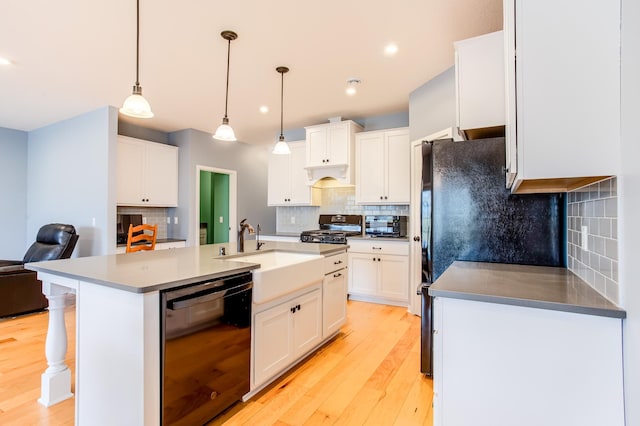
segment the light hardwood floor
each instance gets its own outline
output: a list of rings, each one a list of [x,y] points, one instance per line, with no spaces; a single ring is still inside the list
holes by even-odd
[[[348,301],[348,320],[339,335],[328,344],[307,358],[304,362],[247,402],[236,404],[209,425],[306,425],[327,424],[350,425],[432,425],[432,381],[419,373],[420,339],[420,318],[409,314],[404,308]],[[44,349],[48,315],[41,313],[10,320],[0,321],[0,425],[73,425],[75,400],[71,399],[47,409],[36,403],[40,393],[40,375],[46,368]],[[65,314],[69,339],[67,362],[73,372],[75,367],[74,352],[75,311],[72,307]]]

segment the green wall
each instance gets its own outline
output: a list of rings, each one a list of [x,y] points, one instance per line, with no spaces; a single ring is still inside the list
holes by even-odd
[[[200,223],[206,223],[208,232],[207,235],[207,244],[220,243],[228,242],[229,238],[229,176],[225,174],[221,174],[205,171],[200,171]],[[219,217],[223,217],[223,222],[220,223]]]

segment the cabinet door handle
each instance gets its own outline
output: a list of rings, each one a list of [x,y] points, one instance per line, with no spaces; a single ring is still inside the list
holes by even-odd
[[[388,198],[388,196],[384,196],[384,199],[387,200]]]
[[[338,265],[342,263],[342,262],[343,261],[339,260],[335,262],[334,261],[334,265]]]
[[[419,236],[414,236],[413,239],[413,241],[419,242],[421,239],[421,237]]]
[[[295,313],[296,309],[296,307],[291,307],[293,308],[290,308],[291,313]]]
[[[375,256],[372,260],[375,262],[376,260]]]
[[[298,311],[301,310],[301,304],[300,306],[298,303],[297,308]]]
[[[383,196],[380,196],[380,200],[383,200]]]
[[[334,274],[333,277],[336,278],[342,276],[342,274],[340,273],[336,273],[338,274]]]
[[[382,247],[378,247],[372,246],[372,249],[375,250],[382,250]]]
[[[377,258],[377,261],[380,262],[380,258]]]

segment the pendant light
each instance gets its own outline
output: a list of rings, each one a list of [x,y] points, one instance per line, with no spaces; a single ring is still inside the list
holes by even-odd
[[[238,36],[234,31],[223,31],[221,34],[222,38],[228,41],[228,50],[227,65],[226,84],[225,107],[225,114],[222,121],[222,124],[217,128],[213,138],[224,141],[236,141],[235,133],[230,125],[229,127],[229,122],[227,114],[228,99],[229,79],[230,50],[231,41],[236,39]]]
[[[142,89],[139,82],[139,8],[139,0],[137,0],[136,41],[136,79],[132,94],[124,101],[122,108],[120,108],[120,112],[128,116],[139,118],[152,118],[154,115],[148,102],[142,95]]]
[[[276,71],[281,74],[281,112],[280,133],[279,140],[274,147],[273,151],[271,151],[275,154],[284,155],[290,154],[290,150],[288,145],[285,141],[283,133],[283,85],[284,73],[288,73],[289,68],[282,66],[276,68]]]

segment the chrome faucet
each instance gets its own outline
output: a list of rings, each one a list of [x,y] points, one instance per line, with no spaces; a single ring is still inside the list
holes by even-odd
[[[244,218],[240,223],[238,229],[238,233],[237,252],[244,252],[244,231],[247,230],[251,234],[255,232],[254,227],[245,221],[248,219]]]
[[[260,242],[259,240],[261,228],[260,224],[258,224],[256,228],[256,250],[260,250],[261,246],[262,246],[266,243],[263,242]]]

